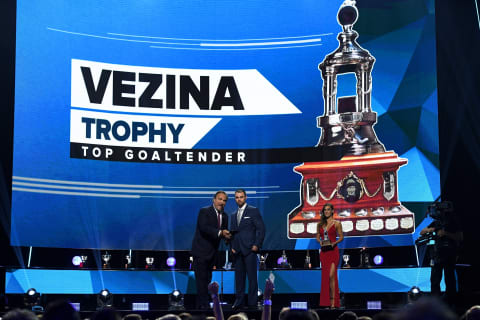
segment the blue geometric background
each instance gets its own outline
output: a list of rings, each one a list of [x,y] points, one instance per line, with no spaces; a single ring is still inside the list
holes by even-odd
[[[401,157],[408,159],[408,164],[402,167],[399,172],[400,177],[416,177],[416,179],[399,179],[399,191],[401,202],[406,202],[419,200],[434,201],[440,193],[438,123],[436,73],[435,26],[434,1],[422,1],[406,0],[404,1],[389,1],[382,4],[378,1],[359,1],[360,11],[360,18],[356,28],[360,34],[359,43],[377,58],[373,71],[372,107],[379,117],[375,129],[380,140],[388,150],[394,150]],[[385,9],[396,8],[399,18],[386,21],[383,29],[368,28],[369,19],[383,19],[380,8]]]
[[[315,119],[323,113],[322,80],[316,65],[339,45],[335,35],[342,30],[335,19],[341,0],[304,1],[279,3],[273,0],[263,2],[223,1],[161,3],[126,1],[93,1],[46,0],[42,1],[18,1],[15,115],[11,239],[12,245],[118,249],[189,250],[198,208],[211,204],[211,195],[221,187],[232,195],[237,186],[251,189],[249,203],[260,208],[268,227],[263,249],[284,249],[314,246],[319,244],[287,239],[287,214],[299,204],[299,187],[302,177],[292,170],[298,163],[235,165],[183,165],[100,161],[70,158],[71,60],[79,59],[125,65],[188,69],[256,69],[302,112],[294,115],[225,117],[194,147],[200,149],[258,149],[314,147],[320,136]],[[410,161],[398,171],[399,200],[416,215],[417,225],[425,213],[419,204],[434,200],[440,193],[436,84],[435,37],[433,0],[359,0],[357,4],[360,15],[354,29],[360,34],[358,42],[376,58],[372,74],[372,109],[379,114],[375,130],[385,148]],[[278,48],[248,48],[244,51],[209,51],[185,38],[237,41],[242,39],[315,38],[320,34],[322,41],[308,47],[295,45]],[[85,184],[108,185],[109,192],[122,192],[113,185],[174,187],[178,193],[172,196],[146,194],[137,189],[133,199],[107,198],[107,188],[97,188],[101,198],[85,191]],[[348,239],[342,243],[345,247],[363,245],[412,245],[412,235]],[[144,39],[135,42],[119,33],[183,39],[180,45],[155,49]],[[350,75],[339,78],[338,96],[355,95],[355,79]],[[86,195],[65,195],[65,188],[80,188]],[[226,210],[231,213],[235,208],[234,201],[228,201]],[[202,190],[202,194],[188,195],[186,190]],[[34,191],[20,190],[27,183]],[[186,50],[196,44],[199,50]],[[137,22],[125,25],[125,19]]]

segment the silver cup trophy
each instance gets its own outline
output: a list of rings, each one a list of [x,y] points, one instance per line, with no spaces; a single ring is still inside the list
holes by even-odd
[[[344,31],[338,34],[339,46],[336,50],[325,57],[324,61],[319,64],[319,69],[324,80],[323,93],[325,104],[325,111],[323,116],[317,118],[317,126],[323,129],[319,146],[336,146],[340,145],[347,146],[346,155],[360,155],[370,153],[385,152],[385,148],[378,140],[373,127],[377,120],[377,114],[371,110],[371,96],[372,82],[371,73],[375,59],[370,53],[359,45],[356,40],[359,34],[352,28],[358,18],[358,11],[353,0],[345,0],[339,10],[337,18]],[[354,73],[357,79],[356,96],[340,97],[337,104],[337,74]]]
[[[266,270],[266,261],[268,257],[268,253],[264,254],[259,254],[259,269],[262,270]]]
[[[146,269],[154,269],[154,258],[152,257],[146,257]]]
[[[88,256],[84,255],[79,257],[81,258],[81,262],[80,266],[81,268],[85,268],[87,265]]]
[[[304,177],[299,191],[302,203],[289,213],[289,239],[312,238],[316,235],[315,223],[320,221],[319,211],[327,202],[331,202],[339,209],[335,217],[342,223],[344,236],[363,236],[373,234],[391,234],[412,233],[414,229],[414,214],[402,206],[398,198],[397,172],[400,167],[408,163],[408,159],[400,158],[394,151],[386,151],[385,147],[379,140],[374,129],[377,119],[377,114],[372,108],[372,70],[376,60],[368,50],[361,47],[357,41],[359,33],[353,29],[359,15],[355,0],[344,0],[337,14],[337,20],[343,29],[337,36],[339,44],[335,50],[326,55],[318,67],[321,73],[323,84],[322,90],[324,103],[323,115],[317,117],[317,127],[321,129],[321,135],[317,146],[323,156],[317,161],[308,161],[293,169]],[[337,87],[346,83],[336,79],[344,74],[354,74],[356,82],[355,95],[341,96]],[[321,245],[323,250],[331,250],[331,247]],[[364,217],[377,216],[371,220]]]
[[[328,232],[325,227],[323,237],[321,244],[321,249],[325,251],[331,250],[332,249],[332,245],[330,240],[328,236]]]
[[[349,262],[350,256],[346,254],[344,256],[343,254],[343,259],[344,263],[343,268],[350,268],[351,266],[350,267]]]
[[[102,259],[104,263],[103,264],[103,268],[105,269],[110,268],[110,264],[109,262],[111,258],[111,256],[108,252],[104,252],[106,253],[102,255]]]
[[[125,258],[125,269],[129,269],[131,266],[132,259],[130,255],[126,255]]]
[[[309,269],[311,269],[312,265],[311,262],[311,258],[309,254],[309,253],[308,249],[307,251],[304,263],[304,268]]]

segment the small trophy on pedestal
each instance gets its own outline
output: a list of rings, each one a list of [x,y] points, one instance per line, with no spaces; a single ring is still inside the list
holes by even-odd
[[[322,241],[321,242],[321,250],[324,251],[329,251],[333,249],[333,247],[330,240],[328,236],[328,232],[325,227]]]
[[[350,268],[351,266],[350,267],[349,262],[350,256],[348,254],[344,254],[346,255],[343,255],[343,259],[344,263],[343,268]]]
[[[362,247],[360,251],[360,267],[364,268],[368,268],[371,267],[369,255],[366,248],[364,247]]]
[[[312,265],[311,264],[311,259],[309,254],[309,250],[307,250],[307,251],[304,263],[304,268],[309,269],[311,269]]]
[[[130,255],[126,255],[125,258],[125,269],[127,269],[131,268],[132,257]]]
[[[280,267],[280,268],[289,269],[291,268],[291,266],[288,262],[288,259],[285,250],[282,251],[282,256],[278,259],[278,263]]]
[[[259,269],[262,270],[266,270],[266,260],[268,256],[268,253],[264,254],[266,255],[259,255]]]
[[[111,258],[111,256],[108,252],[104,252],[106,253],[102,255],[102,259],[104,263],[103,262],[103,267],[104,269],[108,269],[110,268],[110,264],[109,262]]]
[[[146,264],[145,269],[151,270],[154,269],[154,258],[152,257],[146,257]]]
[[[84,255],[79,257],[81,258],[81,262],[79,266],[81,268],[86,268],[87,266],[87,262],[88,256]]]

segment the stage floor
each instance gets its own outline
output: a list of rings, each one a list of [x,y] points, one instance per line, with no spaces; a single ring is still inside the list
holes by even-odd
[[[116,294],[168,294],[176,288],[185,294],[194,294],[196,291],[193,271],[120,270],[82,270],[36,269],[7,269],[5,277],[5,294],[18,294],[25,293],[31,287],[44,294],[95,294],[105,288]],[[338,277],[340,290],[345,293],[370,293],[393,292],[406,292],[415,285],[423,291],[430,292],[430,268],[411,267],[409,268],[359,268],[339,269]],[[300,294],[318,293],[320,289],[321,269],[293,270],[276,269],[272,270],[259,271],[259,279],[260,289],[271,272],[275,277],[275,293],[282,294],[302,293]],[[223,294],[234,294],[234,271],[213,271],[213,281],[217,281],[223,288]],[[442,280],[442,291],[445,285]]]

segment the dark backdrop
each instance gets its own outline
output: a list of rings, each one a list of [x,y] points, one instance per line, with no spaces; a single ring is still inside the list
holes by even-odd
[[[465,271],[464,278],[469,279],[463,282],[465,289],[478,292],[480,285],[480,276],[473,270],[478,270],[480,266],[480,259],[477,254],[480,241],[479,225],[480,219],[476,200],[480,199],[478,194],[479,190],[476,183],[480,178],[480,129],[479,125],[480,109],[480,64],[479,60],[480,40],[480,28],[474,0],[459,0],[455,1],[436,0],[437,68],[439,120],[440,162],[441,187],[443,198],[454,202],[456,213],[460,220],[464,233],[464,244],[460,262],[466,262],[473,267],[464,267]]]
[[[480,64],[479,60],[480,40],[480,29],[474,0],[464,0],[454,1],[436,0],[437,67],[439,122],[441,188],[444,199],[453,201],[457,215],[460,219],[464,232],[464,257],[478,266],[479,256],[473,252],[478,252],[479,238],[478,226],[480,221],[476,200],[480,199],[476,182],[480,177],[480,129],[479,125],[480,107]]]

